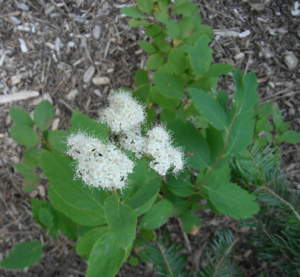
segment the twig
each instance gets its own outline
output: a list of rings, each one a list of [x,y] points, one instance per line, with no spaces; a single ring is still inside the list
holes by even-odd
[[[230,246],[227,250],[224,255],[219,262],[214,273],[213,277],[216,277],[217,275],[217,273],[223,262],[225,258],[230,252],[233,247],[239,239],[238,237]]]
[[[192,252],[192,248],[188,237],[186,233],[186,232],[183,231],[182,222],[180,218],[181,217],[177,217],[179,223],[184,239],[187,250],[190,255]]]
[[[299,215],[292,205],[288,202],[282,198],[273,191],[267,187],[265,185],[264,189],[265,189],[269,192],[275,197],[290,208],[297,218],[300,223],[300,217]]]
[[[164,253],[164,250],[163,250],[158,242],[156,242],[157,245],[161,253],[166,264],[171,277],[174,277],[173,273],[170,267],[166,257]]]

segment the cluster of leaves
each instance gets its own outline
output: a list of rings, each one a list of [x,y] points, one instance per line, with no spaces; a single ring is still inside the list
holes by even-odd
[[[253,71],[244,76],[239,68],[233,73],[236,89],[231,103],[226,92],[216,90],[219,77],[233,70],[231,64],[212,64],[212,51],[209,46],[212,35],[212,28],[202,24],[196,4],[183,0],[175,0],[171,7],[169,0],[137,0],[138,8],[132,7],[123,8],[122,12],[135,18],[128,23],[132,26],[144,25],[146,36],[152,37],[154,42],[140,41],[141,47],[151,54],[146,65],[148,70],[154,70],[153,83],[149,83],[148,72],[142,69],[136,73],[134,97],[147,105],[147,126],[151,126],[156,118],[155,106],[159,105],[163,109],[158,118],[173,132],[174,140],[179,146],[183,146],[188,168],[176,178],[168,176],[164,179],[148,167],[145,157],[136,161],[135,173],[129,176],[130,185],[121,192],[109,193],[102,190],[90,190],[79,180],[74,180],[73,160],[65,155],[66,147],[63,139],[71,132],[75,133],[80,130],[104,139],[109,138],[110,130],[107,125],[97,122],[82,114],[77,110],[72,114],[70,131],[59,130],[53,131],[48,130],[54,117],[54,107],[47,101],[42,102],[35,108],[33,121],[27,111],[15,108],[11,109],[10,114],[15,124],[10,131],[10,136],[20,144],[30,148],[24,154],[24,163],[16,164],[16,169],[26,175],[24,179],[24,190],[29,191],[35,188],[39,181],[40,167],[50,183],[48,191],[50,203],[37,200],[32,201],[32,211],[36,220],[51,236],[56,237],[58,229],[69,238],[77,240],[74,246],[77,252],[88,261],[87,276],[115,276],[122,264],[129,256],[138,228],[140,236],[150,236],[154,229],[161,227],[170,216],[180,216],[184,231],[188,233],[201,226],[200,219],[192,212],[199,209],[198,200],[205,198],[212,212],[230,216],[236,219],[246,219],[258,212],[259,208],[251,189],[232,177],[231,167],[235,164],[237,169],[241,168],[246,172],[254,173],[243,166],[247,162],[241,158],[247,156],[247,148],[254,143],[258,135],[265,132],[261,140],[270,142],[270,126],[264,122],[272,111],[275,128],[276,138],[271,137],[272,142],[288,141],[297,143],[299,134],[285,130],[290,126],[283,122],[279,110],[270,104],[260,107],[256,91],[257,81]],[[16,257],[20,249],[32,258],[22,264],[28,266],[35,262],[41,253],[42,246],[37,241],[26,244],[17,245],[9,257],[2,261],[1,266],[8,268],[18,268]],[[190,169],[200,172],[196,180]],[[155,19],[146,18],[153,13]],[[37,144],[42,148],[34,148]]]

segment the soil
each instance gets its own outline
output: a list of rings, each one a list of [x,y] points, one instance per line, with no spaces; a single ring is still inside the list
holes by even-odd
[[[48,236],[32,218],[30,199],[35,198],[47,200],[47,180],[41,176],[41,182],[35,191],[25,194],[22,188],[23,176],[15,171],[14,165],[22,159],[25,148],[20,146],[9,137],[9,128],[13,125],[8,113],[11,107],[21,107],[31,112],[42,99],[47,99],[54,104],[56,123],[52,128],[69,129],[71,112],[76,109],[93,118],[97,118],[100,110],[106,105],[106,100],[110,91],[123,86],[134,88],[134,74],[140,68],[144,68],[148,56],[139,47],[138,41],[146,39],[142,28],[130,28],[127,23],[128,19],[120,14],[120,6],[124,4],[134,4],[135,1],[121,0],[117,1],[67,0],[58,1],[36,0],[7,0],[0,2],[0,96],[27,91],[37,91],[39,96],[28,99],[0,104],[0,252],[0,260],[6,257],[16,243],[36,239],[42,242],[49,242],[40,261],[34,265],[22,270],[4,270],[0,267],[0,276],[44,276],[76,277],[85,276],[87,264],[73,249],[68,239],[61,234],[59,241]],[[299,62],[292,70],[286,62],[287,56],[291,57],[291,52],[299,59],[300,18],[291,14],[295,2],[282,0],[248,1],[204,0],[194,2],[198,5],[203,22],[214,29],[214,36],[211,45],[214,51],[214,63],[225,62],[241,68],[243,72],[255,71],[259,81],[258,91],[260,102],[275,101],[279,107],[285,121],[291,122],[291,129],[300,131],[299,105],[300,79]],[[248,230],[240,227],[235,220],[225,216],[216,215],[208,210],[203,210],[197,213],[203,225],[195,235],[184,236],[177,218],[170,218],[165,226],[172,234],[173,239],[182,244],[187,255],[190,268],[197,268],[206,262],[205,246],[208,240],[216,235],[216,229],[229,228],[237,238],[235,260],[238,267],[242,269],[244,276],[258,276],[263,269],[272,276],[281,276],[278,268],[271,266],[264,261],[257,260],[247,244]],[[282,168],[292,189],[300,189],[300,166],[299,145],[282,144]],[[157,276],[150,268],[141,262],[136,268],[125,262],[117,276]],[[95,70],[91,77],[107,77],[105,84],[96,86],[91,80],[84,81],[88,68],[93,65]],[[220,80],[218,88],[232,93],[234,89],[233,77],[229,75]],[[100,26],[101,31],[99,36],[93,31],[96,26]],[[229,31],[233,31],[242,36],[227,36]],[[28,51],[20,46],[23,41]],[[249,34],[243,32],[249,30]]]

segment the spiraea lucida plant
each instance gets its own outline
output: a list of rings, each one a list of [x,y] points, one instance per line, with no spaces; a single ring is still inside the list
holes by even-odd
[[[16,165],[18,171],[26,175],[24,179],[24,190],[29,191],[35,188],[39,181],[40,167],[49,181],[49,202],[33,199],[31,204],[34,218],[51,236],[58,238],[58,230],[71,239],[75,239],[74,246],[83,259],[88,261],[87,276],[115,276],[121,266],[128,258],[137,240],[136,236],[155,239],[154,229],[161,227],[172,216],[180,216],[183,231],[188,233],[202,226],[200,220],[193,211],[200,209],[199,200],[205,200],[209,208],[215,213],[229,216],[237,220],[250,218],[260,210],[252,189],[232,179],[232,160],[238,155],[246,155],[259,136],[263,143],[274,145],[284,140],[299,142],[299,134],[285,130],[289,127],[283,121],[274,105],[260,106],[256,92],[257,80],[253,71],[243,76],[241,69],[236,69],[232,75],[233,65],[221,63],[212,65],[212,50],[209,46],[213,33],[211,28],[201,23],[201,17],[195,4],[185,0],[165,1],[137,0],[137,7],[126,7],[120,11],[133,18],[128,23],[132,26],[141,26],[150,40],[140,41],[140,46],[150,54],[146,66],[148,70],[155,70],[151,83],[146,70],[141,69],[135,73],[135,92],[123,88],[110,94],[108,101],[109,105],[103,110],[100,119],[94,120],[76,110],[72,114],[70,130],[48,131],[54,116],[54,108],[49,102],[43,101],[35,108],[33,121],[26,110],[13,108],[9,112],[15,124],[10,130],[11,137],[19,143],[29,148],[24,155],[24,162]],[[41,257],[43,245],[37,241],[17,244],[12,253],[0,263],[3,268],[23,268],[35,263]],[[230,73],[236,86],[231,102],[226,91],[218,91],[218,78]],[[268,117],[272,112],[275,126],[275,138]],[[20,251],[28,253],[19,258]],[[33,130],[34,123],[39,131]]]

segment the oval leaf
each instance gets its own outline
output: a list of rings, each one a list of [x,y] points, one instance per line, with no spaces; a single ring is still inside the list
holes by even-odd
[[[144,15],[138,8],[134,7],[125,7],[121,9],[121,13],[123,13],[130,17],[135,18],[143,18],[144,16]]]
[[[15,124],[22,124],[29,125],[31,128],[33,125],[33,121],[30,116],[28,112],[24,109],[16,108],[11,108],[9,111],[10,116],[12,120],[13,120]]]
[[[34,121],[35,123],[41,131],[47,130],[50,126],[54,117],[54,108],[52,104],[47,100],[44,100],[38,104],[34,111]]]
[[[2,260],[0,266],[6,269],[21,269],[27,267],[36,263],[40,258],[42,254],[43,250],[43,245],[38,241],[34,240],[28,243],[22,242],[18,244],[15,245],[13,250],[6,259]]]
[[[160,202],[153,205],[149,211],[145,214],[140,223],[139,227],[145,229],[153,229],[158,228],[164,224],[166,224],[165,223],[172,212],[173,206],[170,201],[166,200],[164,200]]]
[[[131,246],[136,234],[136,229],[137,219],[135,214],[131,207],[120,202],[118,198],[116,193],[108,197],[105,202],[105,210],[106,220],[109,227],[111,227],[113,233],[116,239],[122,248],[126,250]]]
[[[194,103],[195,107],[209,123],[213,125],[216,129],[221,130],[226,129],[227,127],[227,117],[226,113],[222,107],[219,103],[219,102],[202,90],[200,89],[190,88],[189,91],[190,94]]]
[[[191,122],[184,123],[180,120],[171,119],[167,121],[167,128],[173,131],[173,138],[177,144],[184,147],[184,153],[187,160],[186,165],[194,169],[201,169],[209,166],[211,158],[210,150],[207,142],[199,131],[195,128]]]
[[[46,172],[42,173],[49,179],[50,184],[49,193],[50,199],[56,209],[61,212],[74,221],[80,224],[88,226],[98,226],[106,222],[103,208],[105,199],[108,195],[102,190],[93,189],[93,191],[83,184],[81,180],[74,180],[74,173],[72,165],[72,160],[62,156],[57,152],[51,153],[48,151],[43,151],[40,156],[41,168]]]
[[[87,273],[86,277],[97,277],[101,276],[110,277],[115,277],[121,266],[125,255],[125,250],[119,246],[117,242],[114,237],[110,234],[105,234],[99,238],[94,245],[90,255],[88,264]]]
[[[39,141],[39,137],[37,133],[28,125],[22,124],[17,124],[11,127],[9,132],[11,137],[19,144],[28,147],[32,147],[36,145]]]
[[[253,214],[255,214],[259,211],[259,207],[257,202],[255,202],[255,197],[247,192],[247,191],[236,185],[232,183],[215,183],[208,187],[207,187],[209,194],[209,199],[213,204],[222,214],[230,216],[235,219],[242,219],[251,218]]]
[[[159,70],[154,73],[153,81],[154,79],[155,85],[155,86],[161,93],[167,97],[174,98],[179,98],[184,97],[184,90],[182,85],[178,79],[173,75],[169,73],[163,72]]]

